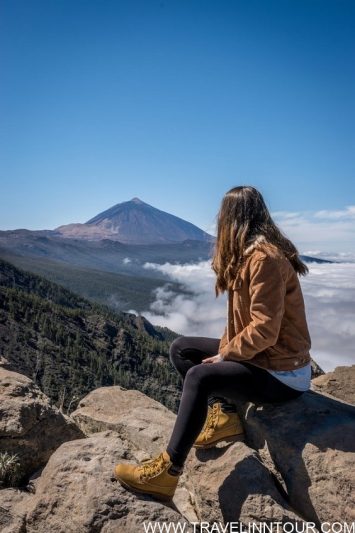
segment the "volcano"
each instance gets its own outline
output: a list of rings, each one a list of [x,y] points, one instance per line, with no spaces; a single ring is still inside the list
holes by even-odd
[[[131,198],[131,200],[119,203],[100,213],[84,223],[74,223],[57,227],[54,231],[61,236],[68,238],[95,240],[108,239],[128,244],[165,244],[181,242],[187,240],[196,240],[208,242],[212,242],[215,238],[191,223],[176,216],[156,208],[146,203],[137,197]]]

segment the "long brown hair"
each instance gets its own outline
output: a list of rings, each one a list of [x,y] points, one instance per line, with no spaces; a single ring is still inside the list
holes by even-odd
[[[282,232],[273,220],[260,192],[252,186],[238,186],[229,190],[223,197],[217,217],[217,236],[214,246],[211,268],[215,271],[217,277],[215,285],[215,291],[216,297],[227,290],[231,285],[237,273],[242,266],[245,259],[243,255],[244,251],[257,235],[263,235],[267,241],[263,246],[267,248],[269,243],[281,249],[299,275],[306,275],[309,270],[299,257],[299,252],[295,246]]]

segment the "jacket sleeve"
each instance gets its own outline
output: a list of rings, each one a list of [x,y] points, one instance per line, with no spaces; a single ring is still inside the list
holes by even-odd
[[[227,326],[226,326],[223,334],[220,340],[218,354],[222,350],[227,343]]]
[[[278,260],[268,255],[261,258],[257,259],[251,269],[249,288],[250,300],[250,313],[251,321],[245,328],[234,336],[229,343],[227,343],[219,353],[224,360],[245,360],[252,359],[257,353],[262,351],[268,347],[274,345],[277,341],[284,312],[284,303],[286,288],[286,283],[283,277]]]

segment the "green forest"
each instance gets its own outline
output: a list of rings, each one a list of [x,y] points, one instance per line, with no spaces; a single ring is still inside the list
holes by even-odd
[[[44,393],[48,395],[54,404],[66,413],[72,412],[80,401],[89,391],[102,386],[119,385],[125,388],[138,390],[160,402],[176,413],[182,388],[181,378],[169,359],[169,345],[179,335],[168,329],[152,325],[142,316],[131,313],[116,312],[104,305],[93,303],[42,277],[17,268],[9,262],[0,259],[0,356],[5,358],[10,369],[24,374],[34,380]]]

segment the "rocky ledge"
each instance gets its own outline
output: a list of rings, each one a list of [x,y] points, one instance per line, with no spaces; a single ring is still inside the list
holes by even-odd
[[[159,502],[147,495],[137,495],[125,489],[111,479],[113,466],[120,461],[135,462],[153,456],[163,450],[170,436],[176,415],[154,400],[135,390],[127,390],[119,386],[96,389],[85,397],[70,417],[63,415],[34,384],[30,379],[0,366],[0,456],[17,454],[18,459],[17,486],[10,486],[3,461],[0,465],[2,488],[0,492],[0,532],[5,533],[45,533],[49,532],[82,533],[111,533],[144,531],[143,522],[166,522],[190,526],[193,522],[242,523],[268,522],[315,523],[318,528],[322,522],[355,522],[355,406],[351,403],[355,380],[355,366],[339,369],[314,379],[311,390],[295,400],[277,405],[240,402],[237,406],[245,427],[246,441],[231,444],[221,443],[209,450],[191,450],[173,500],[167,504]]]

